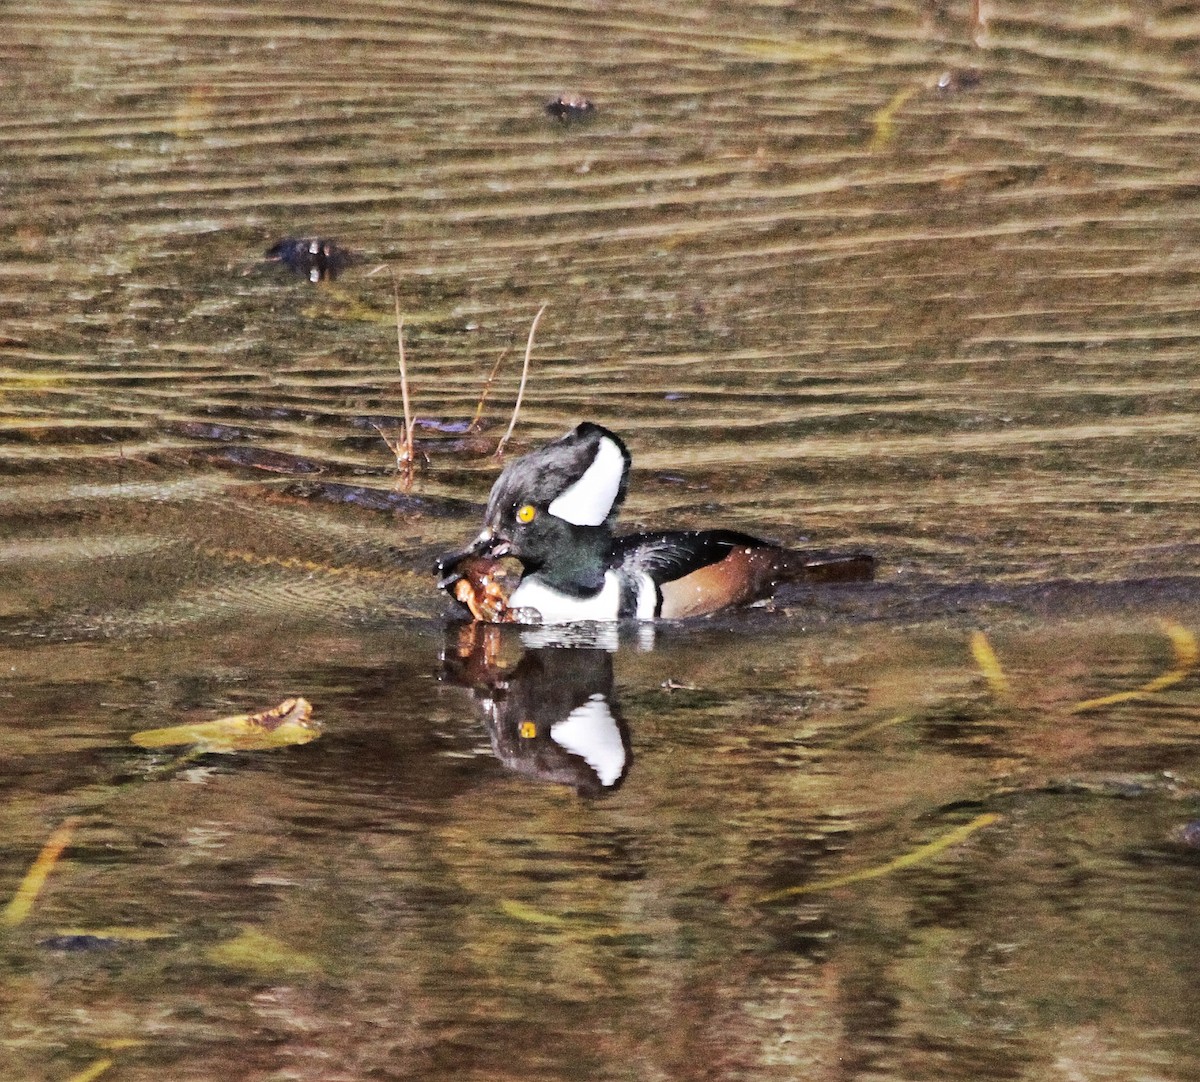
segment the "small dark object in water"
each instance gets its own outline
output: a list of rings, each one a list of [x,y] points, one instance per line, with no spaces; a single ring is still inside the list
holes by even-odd
[[[949,93],[965,91],[976,88],[982,80],[982,75],[978,68],[949,69],[940,75],[936,84],[939,91]]]
[[[112,949],[120,945],[116,939],[96,934],[78,933],[72,933],[52,936],[39,941],[38,945],[50,950],[68,953],[73,953]]]
[[[564,93],[549,101],[545,107],[547,113],[562,122],[567,123],[583,119],[595,111],[595,104],[589,99],[581,95],[572,93]]]
[[[219,423],[210,423],[195,421],[186,421],[182,422],[168,423],[166,429],[191,438],[223,442],[242,441],[253,438],[253,434],[246,430]]]
[[[469,433],[472,429],[472,421],[460,418],[449,419],[414,417],[412,422],[414,429],[421,429],[441,434],[454,435]],[[350,419],[350,423],[358,427],[397,429],[403,424],[403,418],[389,415],[369,415]]]
[[[371,511],[428,514],[438,516],[457,517],[480,512],[480,506],[470,501],[450,497],[422,496],[332,481],[303,480],[290,483],[281,489],[284,494],[297,498],[351,506]]]
[[[1194,820],[1182,826],[1178,831],[1178,840],[1184,845],[1194,849],[1200,849],[1200,820]]]
[[[288,237],[278,242],[265,253],[265,258],[271,261],[284,263],[290,270],[314,283],[328,279],[333,280],[352,261],[351,253],[331,240],[319,238],[300,238]]]
[[[276,451],[264,448],[237,445],[214,448],[201,447],[192,452],[192,457],[220,466],[255,469],[268,472],[288,475],[322,473],[326,467],[317,461],[287,452]]]

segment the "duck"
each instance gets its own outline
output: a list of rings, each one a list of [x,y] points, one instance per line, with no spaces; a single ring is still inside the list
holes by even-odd
[[[875,559],[870,554],[795,550],[731,529],[661,530],[616,535],[614,526],[627,491],[632,459],[624,440],[606,427],[588,420],[550,443],[507,464],[491,489],[481,532],[463,550],[438,559],[439,585],[469,606],[477,619],[534,624],[635,620],[686,620],[767,598],[785,581],[819,583],[868,581],[874,577]],[[493,567],[510,556],[520,564],[521,574],[501,605],[492,602],[480,609],[471,599],[471,583],[485,578],[491,590]]]

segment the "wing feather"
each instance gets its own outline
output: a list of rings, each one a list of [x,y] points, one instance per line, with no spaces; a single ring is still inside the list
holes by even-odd
[[[610,565],[626,572],[647,574],[655,583],[662,599],[660,615],[666,619],[702,615],[730,605],[743,604],[769,595],[783,582],[796,580],[817,583],[868,581],[873,577],[874,559],[866,554],[790,550],[736,531],[717,530],[713,531],[666,531],[626,535],[615,539]]]

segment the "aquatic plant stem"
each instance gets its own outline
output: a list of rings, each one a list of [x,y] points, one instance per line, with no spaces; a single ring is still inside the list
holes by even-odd
[[[1007,677],[986,635],[981,631],[975,630],[970,637],[970,648],[972,656],[988,683],[994,696],[1003,699],[1010,693],[1010,687]]]
[[[413,445],[414,435],[403,339],[403,317],[401,311],[398,283],[394,273],[389,269],[392,280],[397,332],[398,359],[401,381],[401,388],[404,417],[404,429],[401,442],[410,464],[413,460]]]
[[[964,841],[975,832],[999,821],[1001,816],[994,813],[984,813],[930,843],[921,846],[886,863],[833,878],[778,890],[762,896],[758,899],[759,904],[775,902],[795,896],[837,888],[884,876],[896,871],[916,865]]]
[[[499,442],[496,451],[496,458],[501,457],[505,446],[514,430],[522,403],[527,380],[532,349],[536,330],[542,316],[549,305],[544,303],[534,318],[529,332],[521,378],[511,420],[506,432]]]
[[[1146,697],[1179,683],[1188,677],[1200,662],[1200,645],[1189,630],[1170,620],[1163,620],[1159,622],[1171,641],[1175,658],[1175,666],[1159,676],[1137,688],[1079,702],[1068,710],[1068,714],[1077,714]]]
[[[49,837],[20,884],[13,898],[0,913],[0,925],[15,926],[24,921],[29,914],[50,873],[69,844],[80,820],[78,816],[69,816]]]
[[[115,1060],[110,1057],[103,1057],[96,1060],[82,1071],[70,1077],[66,1082],[92,1082],[114,1066]]]
[[[477,431],[481,421],[485,404],[493,383],[501,365],[507,356],[509,350],[506,346],[494,364],[484,384],[473,418],[468,427],[468,431]]]

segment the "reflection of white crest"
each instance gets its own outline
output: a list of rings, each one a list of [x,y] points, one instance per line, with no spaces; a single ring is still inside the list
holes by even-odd
[[[551,738],[564,749],[583,758],[596,774],[603,786],[611,786],[620,778],[624,769],[626,755],[619,728],[603,695],[597,693],[590,696],[588,701],[575,709],[564,719],[551,725]]]
[[[578,526],[599,526],[607,519],[617,498],[626,467],[625,459],[619,447],[610,437],[600,437],[594,458],[581,477],[549,504],[548,509],[550,514]]]

